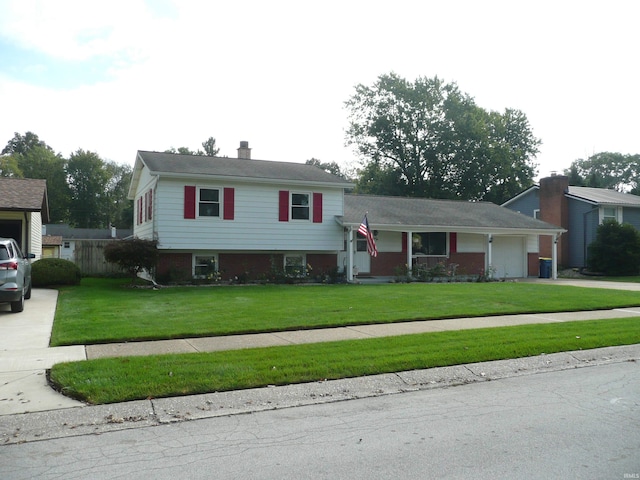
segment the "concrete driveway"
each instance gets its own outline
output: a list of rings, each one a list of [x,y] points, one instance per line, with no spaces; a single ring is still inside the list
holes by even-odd
[[[56,363],[86,359],[85,346],[73,346],[48,348],[58,295],[57,290],[41,289],[33,289],[32,298],[26,302],[24,311],[20,313],[11,313],[10,304],[0,304],[0,415],[40,411],[84,405],[59,394],[47,386],[45,371]]]

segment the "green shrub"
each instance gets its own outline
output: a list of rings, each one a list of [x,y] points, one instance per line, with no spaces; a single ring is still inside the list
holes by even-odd
[[[80,283],[81,277],[81,272],[78,266],[72,262],[67,260],[55,258],[45,258],[34,262],[32,265],[32,285],[35,287],[59,285],[76,285]]]
[[[640,233],[631,225],[625,223],[621,224],[613,220],[607,220],[598,226],[596,240],[588,246],[588,267],[593,272],[598,272],[613,276],[637,275],[640,271]]]

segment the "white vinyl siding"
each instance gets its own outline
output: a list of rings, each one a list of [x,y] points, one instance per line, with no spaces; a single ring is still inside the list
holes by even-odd
[[[485,252],[486,250],[487,236],[480,234],[458,233],[457,236],[457,253],[470,253]]]
[[[209,186],[201,179],[161,179],[157,186],[154,198],[154,219],[160,249],[191,250],[240,251],[337,251],[342,248],[342,229],[334,219],[336,215],[343,215],[343,202],[342,189],[332,188],[310,187],[309,191],[323,193],[323,223],[299,221],[279,222],[279,190],[302,191],[285,185],[254,185],[242,182],[225,184],[225,188],[234,188],[234,219],[211,222],[211,218],[184,219],[184,185],[197,185],[201,188],[222,188],[219,184]]]

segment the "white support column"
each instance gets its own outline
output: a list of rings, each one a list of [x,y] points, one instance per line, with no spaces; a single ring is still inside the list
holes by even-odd
[[[408,275],[412,275],[412,232],[408,231],[407,234],[407,271]]]
[[[492,246],[493,238],[492,234],[488,234],[487,253],[487,266],[485,274],[490,278],[493,277],[492,266]]]
[[[353,282],[353,277],[354,279],[353,272],[354,259],[353,244],[353,228],[349,227],[347,238],[347,247],[348,251],[347,262],[347,280],[349,283]]]
[[[553,237],[552,250],[552,279],[557,280],[557,256],[558,252],[557,251],[558,236],[556,233]]]

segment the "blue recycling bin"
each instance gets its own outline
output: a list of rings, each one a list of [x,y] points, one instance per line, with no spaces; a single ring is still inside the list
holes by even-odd
[[[552,263],[552,259],[548,258],[539,258],[539,278],[551,278]]]

